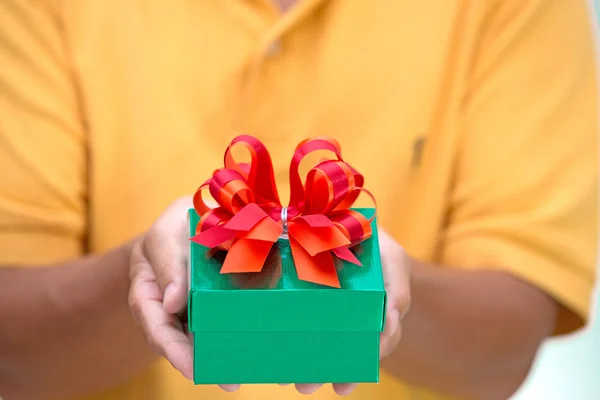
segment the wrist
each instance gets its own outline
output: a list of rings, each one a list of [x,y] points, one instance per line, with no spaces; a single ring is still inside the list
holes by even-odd
[[[135,239],[106,253],[97,255],[89,255],[74,261],[48,268],[45,272],[47,276],[43,278],[43,290],[48,304],[62,313],[72,315],[95,315],[100,316],[108,310],[115,310],[115,305],[121,305],[125,306],[129,287],[129,259]]]

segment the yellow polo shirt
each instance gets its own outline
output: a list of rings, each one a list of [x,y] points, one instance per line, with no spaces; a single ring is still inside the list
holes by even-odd
[[[341,141],[345,158],[366,176],[366,186],[377,196],[381,223],[414,257],[458,268],[494,267],[513,274],[545,290],[564,306],[556,332],[576,329],[588,317],[597,243],[598,93],[591,16],[584,0],[486,0],[437,1],[307,0],[282,16],[270,2],[257,0],[198,1],[130,0],[2,0],[0,10],[0,264],[55,262],[80,256],[86,247],[100,253],[146,230],[172,200],[193,192],[221,162],[224,148],[236,133],[257,135],[272,152],[279,189],[286,194],[288,165],[295,144],[312,135],[330,135]],[[194,387],[163,361],[130,383],[97,395],[93,399],[143,400],[198,399],[260,400],[301,398],[291,387],[247,386],[236,394],[225,394],[212,387]],[[388,400],[440,398],[433,394],[408,386],[384,373],[380,385],[362,385],[351,398]],[[335,398],[329,386],[312,397],[316,400]]]

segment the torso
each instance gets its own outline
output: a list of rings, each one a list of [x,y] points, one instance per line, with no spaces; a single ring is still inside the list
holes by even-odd
[[[281,18],[256,2],[120,1],[64,1],[65,25],[77,82],[81,92],[90,148],[90,246],[93,251],[104,251],[145,230],[173,199],[191,193],[222,163],[225,146],[238,132],[254,135],[266,144],[273,158],[277,183],[283,199],[287,198],[289,160],[296,144],[307,137],[326,135],[339,139],[345,159],[366,176],[366,187],[376,195],[380,223],[414,255],[434,260],[446,203],[445,192],[451,170],[452,151],[440,158],[435,149],[439,140],[452,147],[452,118],[462,65],[461,48],[456,47],[457,36],[468,29],[458,2],[436,1],[338,1],[298,3]],[[133,383],[110,394],[114,399],[159,399],[226,398],[213,388],[193,387],[167,365],[160,364]],[[354,398],[400,399],[407,387],[385,375],[381,385],[360,387]],[[295,399],[291,388],[247,387],[235,399]],[[330,389],[323,389],[314,399],[334,398]],[[428,202],[427,209],[440,211],[426,214],[419,202]],[[425,184],[429,197],[421,196]]]

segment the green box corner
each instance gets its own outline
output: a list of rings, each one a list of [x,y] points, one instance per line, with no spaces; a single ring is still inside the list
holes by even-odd
[[[385,315],[385,295],[376,225],[373,220],[373,237],[363,243],[355,253],[363,265],[359,266],[339,262],[338,271],[341,288],[331,288],[298,280],[287,240],[279,240],[263,272],[256,274],[220,274],[222,255],[209,258],[207,249],[190,241],[188,318],[189,328],[193,335],[195,384],[268,383],[374,383],[379,381],[379,343]],[[189,211],[189,235],[194,235],[199,217],[193,209]],[[374,214],[374,209],[354,209],[369,218]]]

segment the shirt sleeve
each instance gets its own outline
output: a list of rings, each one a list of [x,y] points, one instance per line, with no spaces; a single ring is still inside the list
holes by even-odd
[[[552,1],[548,0],[520,1],[522,0],[492,2],[481,29],[470,73],[464,108],[464,127],[451,195],[451,209],[442,256],[444,263],[464,268],[492,267],[511,273],[548,293],[561,304],[556,333],[565,333],[581,327],[588,319],[596,268],[598,209],[598,86],[594,31],[591,12],[585,0]]]
[[[70,70],[58,15],[45,1],[8,0],[0,2],[0,54],[2,59],[0,75],[0,266],[40,265],[76,257],[82,253],[86,214],[86,142],[76,92]]]

